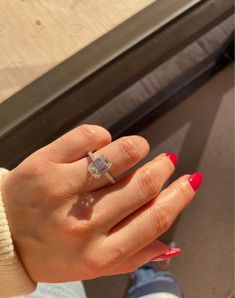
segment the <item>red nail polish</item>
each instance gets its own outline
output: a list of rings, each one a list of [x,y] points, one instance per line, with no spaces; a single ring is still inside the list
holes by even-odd
[[[168,259],[173,257],[181,253],[182,251],[181,249],[177,248],[172,248],[166,253],[161,255],[157,255],[159,256],[153,258],[153,259],[150,260],[152,261],[160,261]]]
[[[167,154],[166,152],[166,156],[168,156],[171,160],[174,165],[175,167],[178,161],[178,157],[177,154],[172,152],[168,152]]]
[[[203,174],[199,172],[197,172],[193,174],[189,177],[189,181],[194,191],[196,191],[200,186],[203,180]]]

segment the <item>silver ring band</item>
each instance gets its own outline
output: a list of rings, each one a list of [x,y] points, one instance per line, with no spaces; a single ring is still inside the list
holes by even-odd
[[[105,156],[101,155],[100,157],[96,158],[92,152],[90,151],[89,150],[88,154],[92,161],[89,165],[88,168],[88,170],[96,179],[99,178],[103,173],[113,185],[114,183],[115,185],[116,181],[108,172],[109,168],[111,168],[112,164],[112,163],[108,161],[108,160]]]

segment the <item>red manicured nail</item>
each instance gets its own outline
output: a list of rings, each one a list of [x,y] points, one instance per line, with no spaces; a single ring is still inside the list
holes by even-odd
[[[197,172],[193,174],[189,177],[189,181],[194,191],[196,191],[200,186],[203,180],[203,174],[199,172]]]
[[[181,249],[177,248],[172,248],[166,253],[161,255],[157,255],[159,256],[153,258],[151,261],[160,261],[168,259],[173,257],[181,253],[182,251]]]
[[[171,160],[174,165],[175,167],[178,161],[178,157],[177,154],[172,152],[168,152],[167,154],[166,152],[166,156],[168,156]]]

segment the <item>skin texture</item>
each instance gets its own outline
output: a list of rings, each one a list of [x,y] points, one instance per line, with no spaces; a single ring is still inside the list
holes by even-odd
[[[18,166],[3,178],[2,191],[7,216],[14,243],[18,254],[25,268],[34,282],[62,282],[89,279],[104,275],[113,275],[132,271],[157,256],[167,252],[169,247],[155,239],[169,228],[177,216],[188,204],[192,199],[195,193],[188,180],[190,175],[183,175],[162,191],[163,185],[173,173],[175,166],[165,153],[161,154],[137,170],[121,179],[115,184],[111,186],[105,175],[96,180],[87,170],[90,160],[86,152],[98,150],[94,153],[97,157],[103,154],[113,163],[110,173],[116,179],[149,153],[149,144],[145,139],[139,136],[129,136],[121,138],[112,142],[109,132],[100,126],[92,125],[82,125],[70,131],[55,141],[33,153]]]

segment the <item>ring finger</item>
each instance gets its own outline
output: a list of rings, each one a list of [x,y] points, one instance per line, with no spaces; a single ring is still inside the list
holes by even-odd
[[[134,135],[120,138],[102,148],[98,150],[94,153],[95,158],[99,157],[103,155],[112,163],[112,167],[109,169],[109,173],[115,178],[123,174],[124,173],[147,155],[149,151],[149,144],[144,138],[139,136]],[[76,181],[77,190],[87,192],[91,191],[96,190],[110,184],[110,182],[105,175],[101,175],[97,180],[88,170],[88,167],[91,162],[90,157],[85,157],[75,162],[68,164],[63,164],[63,175],[67,176],[70,180],[72,179]]]

